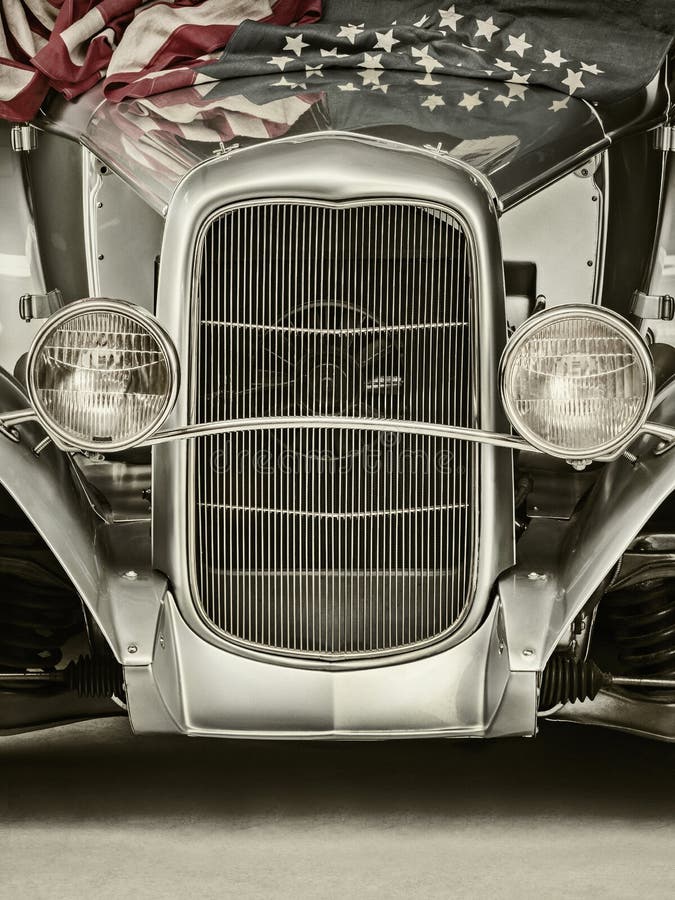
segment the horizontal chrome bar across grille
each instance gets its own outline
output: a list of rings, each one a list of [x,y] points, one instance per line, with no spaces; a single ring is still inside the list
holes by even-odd
[[[455,628],[469,609],[474,584],[478,514],[476,476],[480,448],[468,442],[434,435],[321,425],[321,415],[475,427],[472,270],[467,236],[458,220],[445,210],[397,202],[327,206],[291,202],[237,207],[217,215],[204,230],[196,276],[192,423],[316,416],[316,425],[233,431],[197,438],[191,445],[190,557],[193,589],[198,609],[220,631],[241,642],[298,655],[350,655],[388,652],[424,643]]]

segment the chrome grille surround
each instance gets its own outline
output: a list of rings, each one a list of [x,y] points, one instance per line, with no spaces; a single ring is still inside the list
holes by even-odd
[[[453,634],[469,612],[475,586],[479,521],[478,482],[481,448],[464,442],[396,432],[396,420],[477,426],[474,253],[463,223],[446,207],[397,199],[365,202],[271,201],[230,206],[209,217],[198,237],[193,317],[191,423],[228,419],[265,419],[267,426],[252,431],[221,434],[191,442],[188,458],[189,572],[193,599],[202,617],[229,641],[293,656],[357,657],[400,652]],[[340,428],[339,414],[380,419],[392,425],[387,432]],[[418,478],[400,459],[435,460],[440,453],[452,462]],[[269,419],[291,414],[316,417],[316,427],[269,428]],[[290,258],[272,252],[286,246],[294,227],[292,247],[315,251]],[[297,460],[314,465],[317,457],[333,471],[296,472]],[[375,472],[354,465],[375,444]],[[250,461],[270,452],[275,463],[267,474]],[[230,229],[230,265],[219,259],[226,229]],[[394,455],[394,477],[382,479],[380,467]],[[262,247],[260,268],[246,247]],[[380,278],[366,264],[380,263]],[[408,247],[418,255],[406,260]]]

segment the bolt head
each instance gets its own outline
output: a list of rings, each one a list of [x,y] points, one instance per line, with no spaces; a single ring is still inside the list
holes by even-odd
[[[134,654],[134,653],[138,652],[138,648],[137,644],[133,643],[132,643],[128,645],[127,650],[130,654]]]
[[[128,580],[136,580],[138,577],[138,573],[134,570],[127,570],[123,575],[124,578]]]
[[[523,649],[522,654],[525,657],[531,657],[535,655],[535,651],[531,648],[527,648]]]

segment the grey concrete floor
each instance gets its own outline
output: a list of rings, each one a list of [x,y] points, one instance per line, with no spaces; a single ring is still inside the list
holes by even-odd
[[[100,721],[0,739],[0,895],[4,898],[333,897],[539,897],[650,898],[675,896],[675,747],[603,731],[550,724],[537,739],[494,742],[264,743],[131,737],[125,720]]]

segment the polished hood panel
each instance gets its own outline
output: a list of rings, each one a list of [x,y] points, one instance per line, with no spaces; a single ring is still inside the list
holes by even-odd
[[[355,72],[355,82],[331,81],[329,72],[323,77],[292,85],[283,75],[238,79],[200,91],[199,86],[128,103],[100,103],[80,138],[93,152],[126,179],[156,209],[164,213],[178,184],[191,169],[218,153],[245,152],[247,147],[267,142],[312,137],[327,133],[353,133],[460,160],[488,178],[502,207],[508,207],[570,169],[608,144],[598,113],[586,102],[543,88],[520,83],[441,76],[443,80],[413,77],[411,73],[399,73],[381,92],[375,82],[364,92],[362,73]]]

